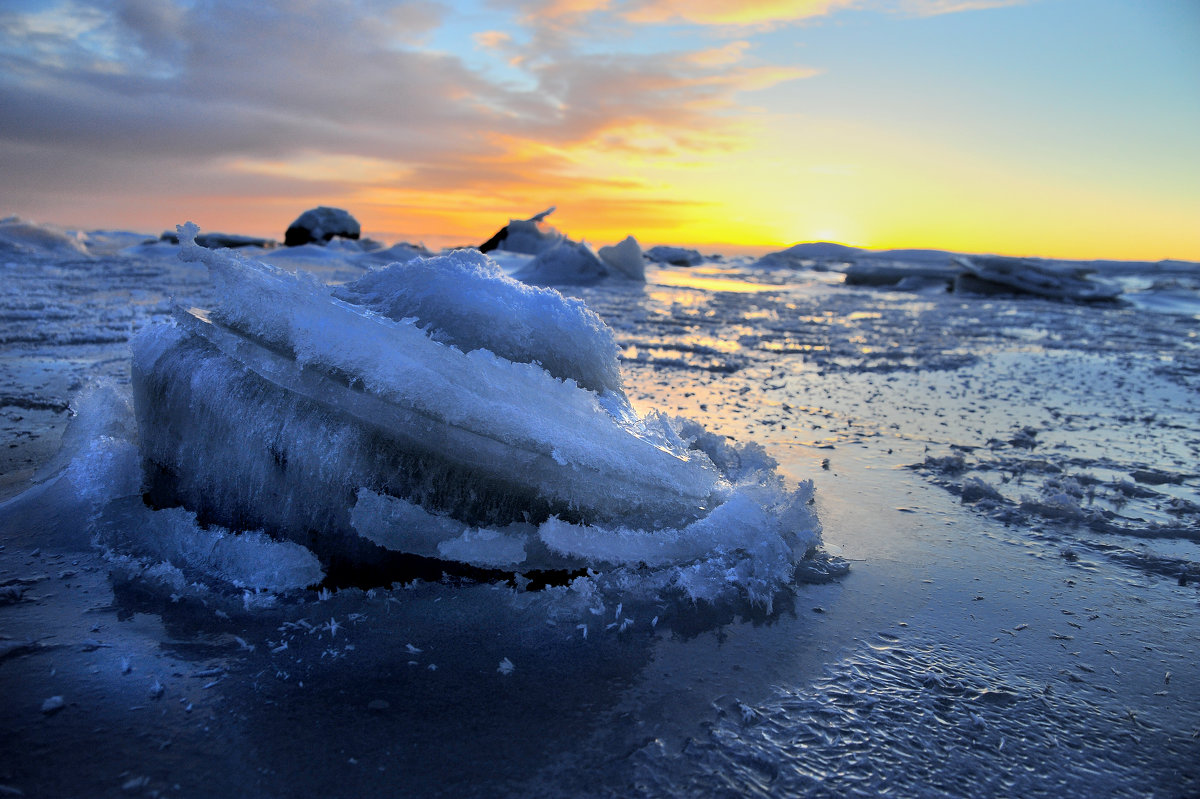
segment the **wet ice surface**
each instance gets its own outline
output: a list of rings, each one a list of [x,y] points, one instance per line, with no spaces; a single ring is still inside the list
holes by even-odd
[[[848,289],[834,273],[763,271],[729,265],[648,270],[648,285],[604,284],[575,290],[616,331],[627,391],[636,406],[682,413],[741,441],[760,441],[794,480],[814,478],[826,548],[853,561],[851,573],[831,583],[799,585],[773,609],[647,600],[619,605],[590,597],[465,584],[280,596],[179,589],[80,548],[47,545],[0,521],[0,724],[9,743],[0,759],[0,784],[33,795],[313,795],[404,793],[419,795],[748,795],[1185,796],[1200,791],[1200,677],[1195,670],[1200,436],[1200,353],[1195,312],[1151,313],[1150,302],[1096,308],[1033,300]],[[2,317],[6,497],[53,457],[73,388],[98,373],[128,381],[127,336],[169,310],[169,295],[206,306],[206,275],[170,260],[117,258],[43,263],[9,259]]]

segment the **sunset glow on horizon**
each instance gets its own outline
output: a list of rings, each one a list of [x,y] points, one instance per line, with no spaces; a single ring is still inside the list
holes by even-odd
[[[1183,0],[782,0],[739,4],[661,0],[489,0],[461,3],[324,0],[247,6],[222,0],[14,0],[0,10],[0,212],[73,227],[161,231],[189,219],[207,230],[280,237],[290,220],[316,204],[347,208],[369,236],[438,246],[480,243],[507,221],[558,206],[549,222],[572,237],[603,246],[632,234],[644,245],[677,244],[724,252],[762,252],[813,239],[873,248],[918,247],[1069,258],[1200,259],[1200,4]]]

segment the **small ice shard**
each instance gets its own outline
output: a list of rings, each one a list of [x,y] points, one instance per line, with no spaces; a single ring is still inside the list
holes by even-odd
[[[129,793],[140,792],[150,783],[150,777],[142,775],[132,777],[125,781],[121,787],[123,792]]]
[[[515,670],[515,665],[506,657],[499,662],[497,671],[503,675],[511,675]]]
[[[973,503],[982,500],[1002,501],[1003,497],[994,487],[977,477],[969,477],[963,483],[961,489],[961,499],[963,503]]]

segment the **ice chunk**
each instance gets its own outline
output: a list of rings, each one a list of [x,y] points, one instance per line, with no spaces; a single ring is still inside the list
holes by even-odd
[[[719,551],[758,550],[760,555],[787,560],[801,556],[818,542],[816,518],[808,503],[813,495],[811,485],[806,483],[790,496],[780,498],[778,503],[755,498],[752,491],[739,491],[703,518],[682,528],[636,529],[570,524],[553,518],[540,526],[539,535],[552,551],[591,562],[624,565],[644,564],[653,567],[697,561]]]
[[[109,503],[101,523],[100,542],[121,551],[164,561],[184,571],[206,578],[216,578],[239,588],[277,592],[304,588],[320,583],[324,576],[320,563],[311,551],[295,543],[275,541],[258,531],[235,534],[218,526],[203,527],[197,523],[195,514],[182,508],[171,508],[154,511],[148,509],[138,500]]]
[[[608,270],[587,244],[564,241],[548,249],[544,249],[526,266],[513,273],[513,277],[523,282],[544,285],[566,285],[594,283],[608,276]]]
[[[512,220],[478,248],[483,252],[498,250],[535,255],[552,248],[565,241],[566,237],[558,231],[544,223],[545,218],[556,210],[553,206],[526,220]]]
[[[445,515],[431,513],[418,505],[399,498],[383,495],[363,487],[357,494],[357,500],[351,513],[351,523],[360,535],[387,549],[428,557],[436,557],[439,553],[439,544],[461,536],[470,528],[464,523]]]
[[[332,295],[399,321],[412,318],[439,340],[467,352],[483,349],[518,363],[538,363],[556,377],[574,379],[579,385],[597,392],[620,391],[619,351],[611,330],[582,301],[566,298],[554,290],[535,288],[503,275],[487,256],[470,250],[459,250],[440,257],[414,259],[371,272],[355,282],[335,289]]]
[[[75,415],[64,434],[58,455],[35,476],[36,483],[25,492],[0,504],[0,531],[7,535],[18,535],[62,548],[86,548],[89,544],[89,521],[108,503],[124,497],[141,495],[142,478],[132,406],[128,393],[112,384],[101,382],[86,387],[71,403]]]
[[[135,510],[136,497],[109,503],[104,531],[115,548],[169,563],[171,580],[204,573],[235,585],[283,591],[319,579],[322,565],[335,583],[349,568],[386,577],[398,566],[436,577],[446,570],[478,577],[499,571],[569,574],[599,565],[609,570],[595,590],[679,591],[691,599],[714,599],[736,591],[768,605],[820,537],[808,483],[787,492],[772,460],[755,445],[735,445],[697,424],[652,413],[640,418],[621,390],[613,334],[579,302],[510,280],[479,253],[462,252],[386,267],[340,289],[251,260],[238,252],[205,250],[191,242],[195,227],[184,227],[180,257],[209,265],[220,301],[209,313],[179,311],[174,322],[147,327],[133,339],[133,386],[146,494],[159,511]]]
[[[617,244],[603,247],[598,250],[598,257],[612,273],[634,280],[645,282],[645,257],[639,244],[633,236],[629,236]]]
[[[679,266],[696,266],[705,260],[703,255],[696,250],[673,246],[660,245],[651,248],[644,253],[652,261],[662,262]]]
[[[525,543],[523,537],[511,535],[495,530],[484,528],[467,529],[460,537],[438,544],[438,554],[444,559],[466,563],[477,566],[492,567],[512,567],[524,563],[526,559]]]
[[[484,349],[464,353],[411,320],[396,321],[338,299],[313,279],[252,262],[233,251],[209,251],[185,242],[181,255],[207,262],[220,288],[211,321],[181,313],[178,325],[151,326],[134,338],[133,378],[150,492],[159,505],[182,504],[208,520],[231,527],[258,527],[303,543],[318,529],[317,551],[324,557],[372,558],[370,544],[356,533],[349,517],[361,487],[403,498],[475,526],[500,527],[529,517],[536,523],[554,514],[576,521],[626,521],[637,525],[687,524],[720,500],[724,482],[707,456],[665,437],[638,419],[623,397],[610,390],[601,395],[554,377],[537,364],[513,362]],[[613,346],[610,332],[560,297],[561,306],[592,334],[591,346],[609,358]],[[531,307],[548,307],[551,294],[512,292]],[[583,334],[574,349],[585,353],[588,342]],[[618,379],[611,373],[588,382],[603,383]]]
[[[1048,298],[1084,301],[1112,301],[1121,294],[1121,288],[1114,284],[1088,277],[1092,270],[1030,259],[976,256],[969,257],[954,257],[955,262],[965,270],[956,283],[955,290],[977,293],[1015,292],[1033,294]]]

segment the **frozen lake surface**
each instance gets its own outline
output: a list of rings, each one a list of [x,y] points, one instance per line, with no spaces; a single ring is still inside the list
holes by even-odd
[[[844,285],[839,271],[757,266],[749,259],[647,269],[645,284],[615,279],[570,289],[615,332],[626,394],[641,415],[655,409],[697,420],[713,432],[762,445],[791,485],[813,479],[824,550],[851,563],[848,573],[823,582],[796,581],[770,607],[735,598],[709,602],[640,593],[579,597],[466,580],[336,590],[245,593],[221,588],[168,590],[145,569],[81,543],[67,505],[30,507],[29,481],[52,470],[76,392],[98,377],[129,385],[131,336],[172,314],[172,297],[187,307],[215,304],[206,270],[176,259],[177,246],[120,249],[132,242],[115,236],[110,244],[0,252],[6,290],[0,303],[0,480],[0,731],[0,792],[33,796],[641,795],[1182,797],[1200,794],[1200,345],[1200,274],[1184,269],[1119,276],[1127,292],[1117,303],[1073,304],[1032,297],[947,293],[940,285],[909,292]],[[361,259],[318,253],[276,255],[332,284],[356,280],[371,266]]]

